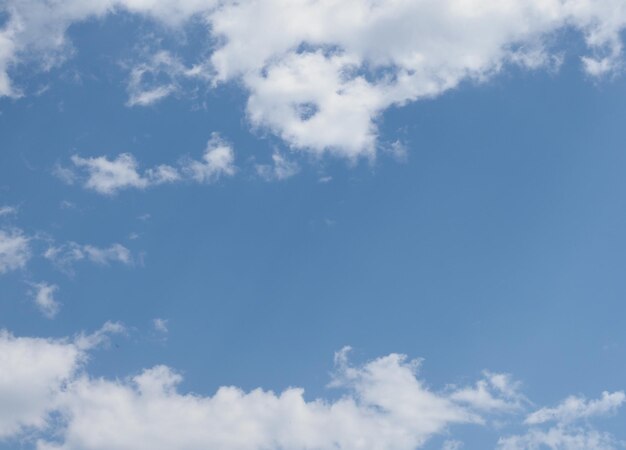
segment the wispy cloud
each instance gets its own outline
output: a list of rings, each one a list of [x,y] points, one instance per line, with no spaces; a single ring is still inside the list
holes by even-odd
[[[0,206],[0,217],[5,216],[17,214],[18,210],[16,207],[10,206],[4,205],[6,206]]]
[[[124,265],[132,265],[134,261],[131,251],[126,247],[118,243],[114,243],[107,247],[99,247],[88,244],[79,244],[75,242],[70,242],[57,246],[49,246],[44,252],[43,256],[61,269],[69,273],[73,273],[73,267],[76,262],[87,261],[101,265],[108,265],[111,263],[120,263]]]
[[[296,162],[288,160],[285,156],[277,152],[272,154],[272,164],[260,164],[256,165],[257,174],[263,179],[267,181],[279,181],[287,179],[295,175],[299,172],[300,168]]]
[[[35,304],[42,314],[46,317],[50,319],[54,318],[60,310],[61,304],[55,299],[55,295],[58,290],[58,286],[53,284],[43,282],[33,284],[33,296]]]
[[[626,401],[626,394],[622,391],[616,392],[603,392],[601,398],[593,400],[587,400],[581,397],[571,396],[555,407],[544,407],[528,415],[523,423],[530,427],[526,433],[502,438],[498,441],[498,450],[520,450],[546,448],[553,450],[614,450],[624,447],[609,433],[601,432],[586,419],[616,414],[618,410]]]
[[[168,328],[168,320],[160,318],[157,318],[153,319],[153,326],[156,331],[162,333],[166,333],[169,331]]]
[[[151,55],[144,61],[138,64],[134,64],[131,70],[127,87],[128,98],[127,106],[150,106],[172,95],[180,93],[182,89],[181,83],[186,80],[197,79],[208,79],[207,70],[197,66],[186,67],[181,60],[168,51],[160,50]]]

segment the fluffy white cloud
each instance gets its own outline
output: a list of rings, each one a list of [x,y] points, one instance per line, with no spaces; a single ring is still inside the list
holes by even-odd
[[[376,146],[376,120],[382,111],[391,106],[438,95],[466,80],[482,81],[496,73],[506,64],[518,64],[534,68],[552,64],[558,51],[553,52],[548,43],[555,32],[566,27],[575,28],[584,34],[592,55],[585,58],[585,68],[594,75],[613,70],[619,63],[622,48],[619,33],[626,22],[626,6],[620,0],[535,0],[531,1],[457,0],[416,1],[406,0],[349,0],[345,1],[267,0],[228,3],[208,16],[214,32],[225,43],[210,56],[218,80],[242,79],[250,92],[248,112],[252,124],[269,128],[294,147],[317,152],[332,151],[351,158],[372,155]]]
[[[32,338],[17,338],[5,331],[0,331],[0,438],[11,436],[28,427],[42,428],[46,423],[47,414],[54,406],[63,383],[68,380],[79,364],[82,353],[73,345],[60,341]]]
[[[481,417],[472,410],[457,404],[445,394],[429,390],[416,376],[417,365],[406,360],[403,356],[394,354],[374,360],[360,367],[350,367],[343,352],[338,355],[338,371],[334,385],[346,389],[347,394],[335,401],[305,401],[302,388],[290,388],[279,394],[258,389],[246,393],[235,387],[222,387],[211,397],[179,393],[177,389],[182,377],[166,366],[156,366],[125,382],[93,379],[84,374],[70,382],[58,408],[65,426],[58,430],[60,442],[39,442],[38,449],[120,450],[125,449],[202,449],[211,448],[249,450],[271,448],[308,449],[412,449],[422,446],[427,439],[456,423],[480,423]]]
[[[31,254],[29,244],[29,238],[23,234],[22,230],[16,229],[6,230],[0,229],[0,274],[13,270],[24,268],[29,259]]]
[[[48,318],[54,318],[60,309],[60,303],[54,298],[55,294],[58,290],[58,286],[44,282],[40,283],[33,284],[33,295],[35,304],[43,315]]]
[[[84,170],[87,174],[87,178],[84,184],[86,188],[94,190],[102,194],[114,194],[121,189],[135,188],[144,189],[150,186],[177,181],[179,177],[177,170],[171,166],[161,165],[148,170],[142,174],[138,172],[135,158],[131,154],[125,153],[112,160],[103,156],[91,158],[83,158],[77,155],[72,156],[71,160],[76,167]]]
[[[122,190],[133,188],[142,189],[167,183],[172,183],[186,180],[201,183],[209,183],[214,182],[225,176],[233,176],[236,172],[234,151],[231,145],[220,137],[217,133],[213,133],[207,144],[201,160],[182,158],[177,167],[163,164],[140,172],[137,161],[131,154],[124,153],[111,160],[104,156],[85,158],[75,155],[70,158],[76,171],[58,165],[53,172],[58,178],[69,184],[73,184],[77,179],[82,179],[84,187],[105,195],[113,195]]]
[[[490,415],[516,411],[519,404],[518,386],[505,375],[487,373],[487,378],[468,388],[449,387],[441,391],[432,390],[418,377],[419,361],[408,361],[403,355],[391,354],[355,367],[349,363],[346,348],[336,355],[336,370],[330,386],[344,392],[334,400],[306,400],[302,388],[289,388],[280,393],[257,389],[247,392],[233,386],[221,387],[211,397],[180,392],[181,375],[167,366],[154,366],[130,378],[113,380],[91,377],[83,364],[90,350],[106,342],[110,334],[125,332],[121,324],[107,323],[94,334],[81,334],[71,339],[18,338],[5,331],[0,332],[0,439],[15,439],[26,436],[37,437],[36,446],[39,450],[157,450],[218,448],[224,450],[258,450],[270,448],[299,449],[344,449],[411,450],[422,447],[431,437],[443,434],[449,436],[454,424],[486,425]],[[501,438],[497,445],[502,450],[534,449],[547,448],[565,450],[606,450],[616,448],[614,437],[589,427],[579,428],[560,424],[546,431],[534,429],[524,435]],[[480,400],[462,393],[487,390],[494,398],[488,401]],[[444,443],[444,449],[459,449],[463,444],[453,438]]]
[[[0,95],[18,95],[7,73],[11,67],[36,54],[46,67],[57,63],[69,54],[65,31],[73,23],[121,10],[150,17],[165,24],[167,29],[183,26],[190,17],[200,17],[207,25],[214,46],[206,58],[202,51],[195,66],[187,67],[170,53],[159,51],[146,62],[136,64],[130,76],[128,105],[147,105],[179,90],[181,78],[209,79],[213,83],[239,81],[249,93],[247,112],[251,125],[268,129],[284,139],[291,147],[317,153],[332,152],[348,158],[373,157],[377,146],[377,119],[385,109],[443,93],[465,80],[485,81],[510,63],[533,69],[558,66],[566,46],[555,37],[563,29],[575,30],[584,36],[587,52],[580,56],[583,69],[595,77],[620,70],[622,62],[622,41],[620,35],[626,23],[626,4],[621,0],[331,0],[254,0],[243,2],[232,0],[110,0],[46,2],[42,0],[6,0],[4,8],[10,16],[0,35]],[[164,81],[151,84],[146,80],[151,76]]]
[[[38,338],[16,337],[5,330],[0,330],[0,440],[19,435],[26,431],[45,428],[48,424],[50,414],[60,406],[59,401],[65,389],[65,384],[73,379],[77,371],[86,358],[86,351],[101,343],[106,334],[121,331],[121,325],[108,323],[104,327],[93,335],[80,335],[73,341],[68,339],[58,340]]]
[[[183,162],[182,171],[186,174],[193,180],[200,183],[206,183],[213,182],[223,176],[233,176],[235,173],[234,156],[234,152],[231,146],[226,142],[220,138],[218,134],[214,133],[208,142],[201,161],[193,160],[186,160]]]

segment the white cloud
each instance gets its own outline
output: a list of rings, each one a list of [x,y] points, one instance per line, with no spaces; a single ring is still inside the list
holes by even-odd
[[[206,57],[204,50],[197,55],[197,64],[188,67],[170,53],[158,51],[147,62],[132,64],[129,86],[129,105],[148,105],[180,90],[180,80],[194,78],[210,80],[212,84],[237,81],[248,91],[247,114],[252,125],[270,130],[294,148],[319,154],[329,152],[349,158],[374,157],[377,145],[377,120],[387,108],[439,95],[466,80],[484,82],[510,64],[536,69],[544,67],[552,70],[562,61],[567,45],[555,37],[563,29],[575,30],[584,37],[587,49],[580,57],[583,69],[592,76],[614,73],[622,66],[623,45],[620,34],[626,24],[626,4],[621,0],[354,0],[262,0],[241,2],[233,0],[110,0],[47,2],[40,0],[7,0],[5,9],[9,14],[8,22],[0,34],[0,95],[20,95],[8,76],[8,69],[23,61],[36,58],[46,68],[62,61],[72,52],[64,33],[71,24],[122,10],[152,18],[167,25],[160,30],[181,28],[190,17],[198,16],[205,23],[215,45]],[[141,185],[142,181],[131,177],[129,182]]]
[[[626,401],[626,395],[623,391],[613,392],[614,393],[603,392],[601,398],[594,400],[587,400],[581,397],[571,396],[566,399],[559,405],[553,408],[543,408],[530,414],[524,422],[531,425],[539,424],[551,421],[562,423],[569,423],[581,419],[615,413]]]
[[[520,410],[527,401],[524,397],[519,394],[519,383],[513,382],[508,374],[495,374],[488,372],[484,372],[484,379],[478,381],[475,386],[465,388],[458,390],[451,395],[453,399],[459,402],[468,404],[479,410],[497,411],[501,411],[505,412],[509,411]]]
[[[145,106],[153,104],[165,98],[175,91],[175,87],[172,85],[166,85],[164,86],[158,86],[154,88],[141,90],[137,87],[133,86],[128,89],[134,92],[132,92],[127,103],[130,106]]]
[[[56,168],[54,172],[61,180],[72,184],[78,179],[82,179],[84,187],[105,195],[113,195],[124,189],[145,189],[153,186],[184,181],[192,181],[200,183],[212,183],[225,176],[233,176],[236,172],[234,151],[231,145],[220,137],[217,133],[213,133],[207,144],[201,160],[196,160],[189,158],[184,158],[178,163],[179,168],[164,164],[153,167],[141,172],[134,156],[128,153],[120,154],[115,159],[110,159],[104,156],[85,158],[76,155],[72,156],[71,160],[78,172],[65,168]]]
[[[149,106],[173,94],[179,93],[182,89],[181,82],[187,79],[208,79],[207,70],[199,66],[193,67],[187,67],[173,54],[161,49],[149,57],[147,61],[134,65],[131,70],[127,90],[129,97],[127,106]]]
[[[29,259],[31,254],[29,244],[29,238],[25,236],[21,230],[17,229],[6,230],[0,229],[0,274],[19,269],[24,268]]]
[[[435,435],[444,435],[447,439],[443,446],[444,450],[460,449],[463,443],[450,437],[455,424],[486,425],[491,414],[500,414],[503,409],[498,402],[493,403],[458,401],[458,393],[476,388],[432,390],[418,376],[419,362],[407,360],[403,355],[392,354],[355,366],[349,363],[346,348],[336,355],[336,369],[331,386],[343,392],[332,400],[306,400],[303,389],[291,387],[279,393],[258,389],[246,392],[234,386],[221,387],[211,396],[180,392],[182,376],[170,367],[158,365],[129,378],[111,379],[90,376],[83,364],[90,350],[107,342],[111,334],[125,332],[123,325],[108,322],[94,334],[81,334],[71,339],[17,338],[5,331],[0,332],[0,439],[37,438],[36,445],[39,450],[157,450],[218,448],[222,450],[260,450],[269,448],[335,450],[347,449],[410,450],[421,448]],[[548,430],[531,429],[527,434],[502,438],[497,445],[502,450],[528,450],[544,448],[563,450],[607,450],[617,448],[614,437],[590,427],[558,425]],[[491,374],[487,383],[495,396],[504,394],[504,401],[519,397],[516,385],[505,376]]]
[[[185,173],[193,180],[200,183],[208,183],[213,182],[224,176],[233,176],[235,172],[234,159],[234,152],[231,146],[226,142],[220,138],[218,134],[214,133],[208,142],[201,161],[193,160],[184,160],[181,170]]]
[[[299,172],[300,168],[296,162],[290,161],[280,153],[276,152],[272,154],[272,164],[260,164],[256,165],[257,174],[266,181],[280,180],[284,180],[293,176]]]
[[[60,341],[32,338],[17,338],[5,331],[0,331],[0,402],[0,438],[4,438],[17,434],[24,428],[41,428],[45,426],[48,412],[53,409],[64,382],[70,378],[80,362],[81,353],[74,345]]]
[[[163,165],[150,169],[143,174],[138,173],[136,159],[131,154],[125,153],[112,160],[103,156],[91,158],[83,158],[75,155],[71,159],[76,168],[83,169],[88,175],[84,185],[87,189],[92,189],[99,193],[111,195],[123,189],[133,188],[144,189],[150,186],[177,181],[179,177],[178,172],[171,166]]]
[[[20,435],[24,432],[35,429],[43,429],[49,425],[50,414],[59,408],[59,402],[65,390],[65,383],[73,379],[86,357],[87,346],[80,346],[78,340],[16,337],[5,330],[0,330],[0,440]],[[80,335],[81,340],[91,339],[91,343],[95,343],[94,336],[112,332],[111,323],[92,335]]]
[[[118,334],[123,334],[127,331],[124,325],[118,322],[113,322],[107,321],[100,329],[90,334],[86,334],[83,332],[79,333],[74,339],[74,345],[80,350],[84,352],[102,346],[106,346],[109,342],[111,335]]]
[[[58,430],[61,443],[39,443],[39,449],[87,450],[104,449],[112,450],[133,449],[242,449],[287,448],[292,449],[413,449],[424,444],[428,438],[443,431],[451,424],[476,422],[480,419],[472,412],[457,405],[443,394],[430,391],[415,377],[415,366],[399,355],[390,355],[375,360],[361,367],[352,367],[340,362],[338,378],[347,394],[335,401],[305,401],[302,388],[290,388],[279,394],[258,389],[246,393],[235,387],[222,387],[211,397],[179,393],[177,386],[183,378],[169,367],[156,366],[125,382],[78,377],[68,386],[68,393],[59,409],[65,422],[65,429]]]
[[[293,147],[319,153],[329,151],[350,158],[373,156],[377,145],[377,119],[386,108],[425,98],[433,97],[459,85],[462,80],[484,81],[508,64],[521,65],[533,69],[544,67],[551,68],[561,60],[562,48],[550,48],[557,30],[569,27],[583,32],[591,55],[585,55],[584,65],[590,74],[597,75],[615,69],[621,57],[620,31],[626,23],[626,6],[621,0],[513,0],[504,2],[495,0],[434,0],[430,1],[392,0],[371,1],[363,0],[330,1],[284,0],[266,0],[251,2],[227,2],[208,16],[214,33],[223,43],[210,57],[218,81],[241,79],[249,92],[247,111],[252,125],[270,129]]]
[[[126,265],[132,265],[134,261],[131,251],[127,248],[119,243],[115,243],[107,247],[99,247],[87,244],[83,245],[73,242],[69,242],[59,246],[49,246],[44,253],[44,257],[52,262],[65,272],[72,273],[74,263],[81,261],[89,261],[96,264],[103,265],[108,265],[111,263],[120,263]]]
[[[569,428],[553,427],[546,431],[533,429],[526,434],[518,436],[513,436],[500,439],[498,443],[498,450],[542,450],[546,449],[551,450],[615,450],[622,448],[610,434],[587,428]]]
[[[532,427],[524,434],[501,438],[498,444],[499,450],[530,450],[546,448],[553,450],[611,450],[623,447],[609,434],[601,432],[596,429],[588,422],[579,425],[575,423],[596,416],[604,416],[616,413],[626,400],[626,395],[621,391],[612,393],[603,392],[601,398],[588,401],[580,397],[570,396],[555,408],[544,407],[528,415],[524,423]],[[549,428],[543,429],[537,426],[553,422]]]
[[[55,317],[59,310],[61,305],[54,297],[57,291],[59,286],[43,282],[41,283],[37,283],[33,285],[34,290],[33,295],[36,306],[44,316],[51,319]]]

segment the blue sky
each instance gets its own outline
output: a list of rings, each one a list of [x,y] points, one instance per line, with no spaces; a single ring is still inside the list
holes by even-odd
[[[9,1],[0,6],[5,12],[0,44],[0,329],[0,431],[0,449],[66,450],[167,448],[282,449],[623,449],[626,334],[624,330],[626,190],[625,116],[622,39],[626,10],[620,1],[518,1],[376,2],[243,2],[98,1],[92,4]]]

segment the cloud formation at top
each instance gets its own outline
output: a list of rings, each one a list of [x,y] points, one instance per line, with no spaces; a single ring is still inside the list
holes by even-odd
[[[483,81],[510,64],[534,69],[559,66],[564,49],[556,34],[564,30],[573,30],[583,35],[587,53],[580,55],[582,68],[592,77],[616,72],[621,67],[622,45],[620,34],[626,23],[626,4],[620,0],[271,0],[238,1],[192,0],[96,0],[88,2],[69,0],[51,3],[41,0],[7,0],[3,8],[9,16],[0,34],[0,95],[19,95],[19,80],[11,80],[11,68],[37,55],[46,69],[62,61],[69,55],[65,32],[71,24],[118,11],[125,11],[151,18],[171,28],[183,27],[194,16],[204,23],[216,43],[206,57],[199,54],[196,65],[188,68],[172,55],[158,53],[147,62],[138,62],[131,72],[129,105],[140,106],[150,104],[176,91],[180,77],[198,77],[214,84],[238,80],[248,92],[246,111],[250,125],[271,131],[293,148],[318,155],[330,152],[351,159],[374,156],[377,148],[377,118],[389,107],[439,95],[466,80]],[[142,73],[155,70],[163,72],[173,81],[141,90]]]

